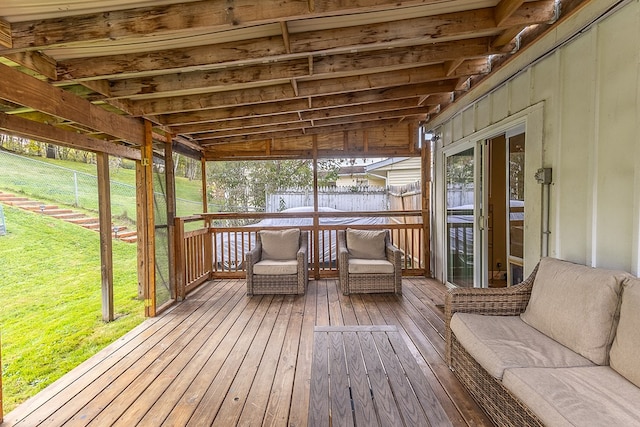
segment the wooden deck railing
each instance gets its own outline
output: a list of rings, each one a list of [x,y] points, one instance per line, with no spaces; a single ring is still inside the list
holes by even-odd
[[[261,220],[268,218],[306,218],[309,225],[295,225],[294,227],[309,231],[310,278],[338,277],[337,260],[337,231],[348,228],[369,229],[390,229],[392,243],[401,249],[403,253],[402,267],[404,275],[424,275],[427,268],[428,250],[425,238],[425,226],[422,222],[423,213],[419,211],[390,211],[385,212],[347,212],[285,213],[230,213],[206,214],[175,218],[176,280],[178,296],[183,297],[206,280],[218,278],[237,278],[245,276],[245,253],[255,245],[255,238],[258,231],[266,229],[291,229],[292,225],[266,226],[226,226],[229,221],[241,219]],[[379,224],[323,224],[322,218],[341,218],[380,218],[387,222]],[[184,230],[189,225],[198,221],[205,225],[190,231]]]

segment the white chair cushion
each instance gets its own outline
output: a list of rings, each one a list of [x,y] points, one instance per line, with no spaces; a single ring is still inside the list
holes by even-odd
[[[289,229],[287,230],[266,230],[260,231],[260,237],[262,245],[262,251],[261,260],[295,260],[299,246],[300,229]]]
[[[350,256],[354,258],[371,259],[386,259],[385,244],[386,230],[359,230],[347,228],[346,233],[346,245]]]
[[[634,278],[630,278],[623,283],[622,300],[617,333],[610,352],[610,364],[613,369],[640,388],[640,357],[639,353],[640,347],[640,279]]]
[[[558,368],[532,368],[510,369],[504,372],[503,386],[535,413],[546,426],[582,426],[597,427],[636,426],[640,425],[640,388],[636,387],[608,366],[594,366],[590,367]]]
[[[351,274],[394,274],[394,267],[392,263],[386,260],[378,259],[369,259],[349,258],[348,272]]]
[[[608,364],[609,351],[617,325],[616,318],[622,281],[631,275],[625,272],[593,268],[551,258],[543,258],[540,263],[535,279],[529,304],[521,317],[528,324],[597,364],[602,365]]]
[[[501,379],[505,369],[517,367],[557,367],[580,366],[594,366],[592,362],[553,340],[522,321],[519,316],[489,316],[467,313],[455,313],[451,321],[451,328],[457,339],[470,355],[490,374],[497,379]]]
[[[255,264],[254,263],[253,271],[255,275],[284,275],[297,274],[297,260],[263,260]]]

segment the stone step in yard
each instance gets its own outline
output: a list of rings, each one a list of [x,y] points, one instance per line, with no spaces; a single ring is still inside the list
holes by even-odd
[[[6,204],[12,206],[26,210],[47,215],[91,230],[100,231],[99,219],[71,209],[60,208],[59,206],[50,204],[20,196],[0,191],[0,203]],[[133,243],[137,242],[137,231],[128,229],[126,226],[112,225],[112,237],[128,243]]]

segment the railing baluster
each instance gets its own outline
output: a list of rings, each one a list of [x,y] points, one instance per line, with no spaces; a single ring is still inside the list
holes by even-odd
[[[279,213],[267,214],[206,214],[176,219],[183,228],[186,222],[205,220],[205,228],[181,233],[182,243],[176,239],[175,245],[181,245],[180,256],[176,270],[181,272],[180,281],[183,292],[187,293],[209,278],[237,278],[244,277],[245,253],[253,248],[252,240],[260,229],[282,229],[290,227],[236,227],[218,226],[217,224],[229,218],[267,218],[292,217],[299,218],[299,214],[292,216]],[[316,233],[310,233],[309,249],[310,257],[310,269],[314,269],[317,261],[320,277],[334,277],[338,275],[336,242],[337,230],[349,228],[372,229],[390,229],[392,242],[404,252],[403,275],[415,275],[424,274],[425,256],[422,245],[424,233],[420,212],[410,212],[385,212],[381,213],[361,212],[349,212],[334,216],[391,217],[414,217],[418,220],[395,221],[383,224],[320,225]],[[302,230],[313,231],[314,227],[310,225],[298,227]],[[320,212],[319,217],[333,217],[334,213],[324,215]],[[312,218],[314,214],[307,215]]]

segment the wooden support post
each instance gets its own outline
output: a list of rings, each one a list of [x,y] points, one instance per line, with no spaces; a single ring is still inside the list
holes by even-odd
[[[202,191],[203,213],[207,213],[208,211],[208,206],[207,187],[206,164],[206,160],[204,156],[202,156],[201,159],[201,169]]]
[[[422,167],[421,192],[422,196],[421,204],[423,231],[423,253],[425,277],[432,277],[431,272],[430,260],[431,256],[430,249],[431,240],[430,231],[430,200],[431,178],[431,141],[428,142],[424,140],[424,135],[421,135],[421,161]]]
[[[145,120],[145,141],[142,150],[142,161],[144,196],[144,210],[146,215],[144,221],[146,242],[144,250],[147,263],[145,267],[145,315],[153,318],[156,314],[156,300],[155,296],[156,292],[155,271],[155,228],[154,211],[153,188],[153,154],[152,127],[151,122]]]
[[[319,209],[318,186],[318,146],[317,135],[313,135],[313,176],[314,198],[313,234],[312,234],[314,251],[313,255],[314,263],[314,276],[317,281],[320,277],[319,258],[320,254],[319,221],[318,213]]]
[[[97,165],[99,209],[100,237],[101,272],[102,294],[102,318],[104,322],[114,321],[113,273],[112,246],[112,232],[110,190],[109,161],[109,156],[104,153],[96,153]]]

